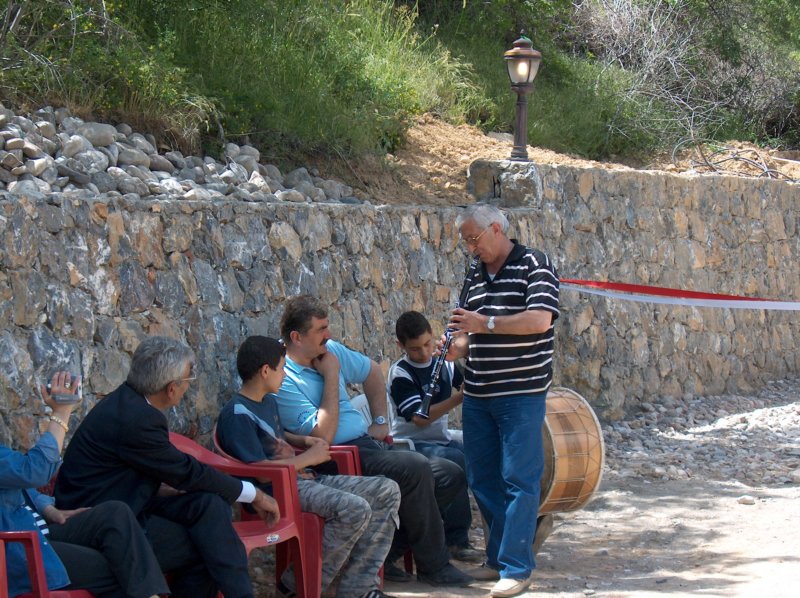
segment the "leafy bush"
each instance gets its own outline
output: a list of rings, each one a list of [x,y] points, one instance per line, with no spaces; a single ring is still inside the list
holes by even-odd
[[[183,0],[19,0],[0,9],[0,99],[15,105],[66,105],[79,114],[123,120],[153,132],[162,142],[194,152],[202,138],[208,144],[226,138],[255,142],[272,159],[316,150],[339,155],[394,151],[402,142],[410,116],[429,111],[455,122],[470,121],[492,130],[512,130],[514,102],[501,57],[523,28],[545,56],[530,100],[529,141],[539,145],[594,158],[644,154],[687,136],[717,137],[730,136],[800,142],[800,13],[796,0],[733,0],[723,3],[700,0],[446,0]]]
[[[174,65],[170,57],[156,47],[146,47],[133,35],[118,24],[106,11],[103,1],[36,0],[7,5],[0,15],[0,56],[3,60],[0,75],[0,97],[12,105],[37,107],[47,104],[68,106],[74,113],[127,121],[153,131],[166,142],[189,151],[196,149],[215,112],[214,102],[193,92],[188,73]]]
[[[416,28],[416,13],[407,7],[396,11],[392,2],[381,0],[354,0],[343,4],[320,1],[248,2],[244,1],[218,2],[191,0],[183,6],[156,0],[137,0],[127,14],[132,26],[144,31],[147,22],[160,22],[159,43],[170,45],[179,64],[197,75],[201,92],[219,99],[226,135],[260,138],[279,151],[283,145],[308,149],[334,147],[338,152],[391,151],[401,142],[409,115],[431,111],[457,118],[482,101],[469,78],[469,67],[448,54],[432,35],[421,35]]]

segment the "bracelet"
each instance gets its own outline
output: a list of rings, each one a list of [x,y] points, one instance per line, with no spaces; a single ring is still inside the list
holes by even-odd
[[[69,432],[69,428],[68,426],[62,419],[55,415],[51,415],[48,417],[49,421],[50,421],[55,423],[62,427],[65,433]]]

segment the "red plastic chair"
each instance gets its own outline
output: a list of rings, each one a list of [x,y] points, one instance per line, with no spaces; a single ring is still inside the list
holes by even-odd
[[[2,531],[0,535],[0,581],[0,598],[8,598],[8,592],[6,562],[6,543],[18,542],[22,543],[25,551],[29,577],[33,591],[22,595],[18,598],[93,598],[93,594],[84,590],[48,590],[38,533],[34,531]]]
[[[330,451],[332,459],[337,465],[338,470],[340,475],[356,475],[361,476],[362,472],[358,447],[351,445],[335,445],[330,447]],[[212,437],[215,449],[219,454],[228,459],[239,462],[236,458],[228,454],[220,445],[217,434],[216,424],[212,431]],[[302,453],[305,449],[294,448],[296,454]]]
[[[335,445],[330,447],[332,459],[337,465],[339,474],[344,475],[353,475],[362,476],[362,471],[358,446],[350,445]],[[226,458],[236,461],[238,460],[226,453],[219,443],[216,424],[212,431],[212,436],[215,449],[219,454]],[[276,560],[276,567],[278,572],[282,572],[286,567],[288,563],[281,560]],[[409,572],[413,572],[413,565],[410,565],[411,561],[410,550],[406,557],[406,568]],[[384,576],[384,569],[382,565],[378,573],[382,587]],[[248,520],[254,516],[243,511],[242,518]],[[295,448],[296,453],[300,453],[304,450]],[[319,537],[322,538],[322,529],[320,529]]]
[[[201,462],[227,474],[239,477],[267,478],[272,482],[273,496],[280,506],[280,519],[275,525],[269,526],[260,519],[234,522],[234,527],[249,554],[255,548],[276,546],[276,581],[290,561],[294,566],[298,598],[319,598],[321,594],[321,570],[322,566],[321,545],[323,520],[315,514],[301,512],[297,490],[295,467],[286,464],[266,465],[253,465],[241,463],[214,453],[185,436],[172,432],[169,439],[175,447]]]

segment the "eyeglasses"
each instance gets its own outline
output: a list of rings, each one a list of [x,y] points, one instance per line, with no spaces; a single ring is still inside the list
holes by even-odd
[[[462,240],[468,247],[472,247],[477,246],[479,239],[490,229],[486,228],[478,235],[474,237],[462,238]]]
[[[189,373],[189,377],[182,378],[175,380],[176,383],[187,382],[193,381],[197,379],[197,376],[194,370],[194,366],[192,366]]]

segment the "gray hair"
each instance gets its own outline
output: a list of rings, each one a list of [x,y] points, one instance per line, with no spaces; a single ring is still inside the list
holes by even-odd
[[[128,385],[141,394],[147,396],[157,393],[163,389],[171,382],[184,378],[186,365],[193,366],[195,357],[191,348],[183,342],[171,338],[160,336],[153,336],[142,341],[134,352],[130,369],[127,379]]]
[[[503,233],[506,233],[509,227],[508,220],[501,210],[495,206],[483,203],[477,203],[469,206],[461,213],[456,217],[456,227],[460,229],[463,224],[468,220],[472,219],[480,228],[484,229],[495,223],[499,224]]]

